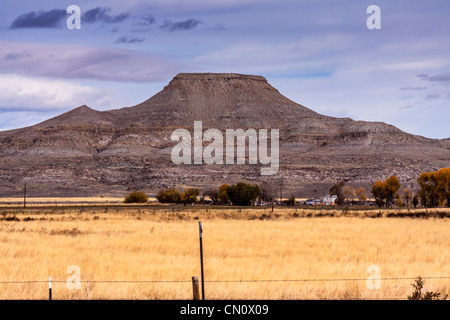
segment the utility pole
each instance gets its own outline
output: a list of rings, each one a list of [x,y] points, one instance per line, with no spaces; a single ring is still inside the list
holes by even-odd
[[[24,208],[26,208],[26,203],[27,189],[26,183],[25,181],[24,188]]]
[[[283,181],[283,177],[281,177],[280,180],[280,204],[282,204],[282,197]]]

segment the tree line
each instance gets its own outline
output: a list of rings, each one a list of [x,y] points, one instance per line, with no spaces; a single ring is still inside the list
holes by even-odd
[[[230,203],[234,205],[244,206],[248,206],[255,202],[260,194],[260,189],[258,185],[254,184],[255,185],[241,182],[233,185],[223,184],[216,190],[214,189],[206,190],[203,194],[203,202],[205,197],[209,197],[213,205],[220,204],[228,204]],[[166,189],[160,190],[156,197],[159,202],[164,203],[181,203],[185,204],[198,203],[201,199],[199,199],[200,191],[198,188],[189,188],[181,193],[175,188],[168,188]]]
[[[423,207],[450,206],[450,168],[444,168],[434,172],[423,172],[417,179],[420,188],[415,195],[411,188],[401,188],[401,184],[397,176],[393,175],[383,181],[377,181],[372,185],[371,192],[376,204],[380,207],[402,206],[417,206],[420,202]],[[200,198],[200,188],[188,188],[182,192],[173,187],[160,190],[156,196],[157,200],[161,203],[188,204],[204,202],[207,196],[213,205],[222,204],[228,204],[246,206],[254,204],[256,200],[273,204],[276,198],[282,199],[282,179],[279,184],[264,182],[259,185],[240,182],[232,185],[224,184],[217,189],[213,188],[204,191]],[[342,181],[335,184],[329,189],[329,193],[336,196],[335,203],[339,205],[349,204],[355,197],[360,203],[368,200],[366,190],[362,187],[355,188]],[[148,198],[141,192],[132,192],[126,197],[125,202],[147,202]],[[292,194],[288,199],[283,201],[287,205],[293,206],[297,203],[295,198]]]
[[[417,179],[419,186],[418,193],[414,194],[412,188],[405,188],[401,191],[401,184],[396,176],[392,176],[383,181],[377,181],[373,184],[371,192],[378,206],[391,206],[394,204],[398,206],[408,205],[412,204],[415,208],[420,203],[425,207],[431,207],[446,206],[450,207],[450,168],[444,168],[434,172],[423,172]]]

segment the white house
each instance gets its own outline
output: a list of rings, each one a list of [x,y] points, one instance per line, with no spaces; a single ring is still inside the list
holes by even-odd
[[[337,200],[337,195],[333,195],[333,196],[328,195],[326,196],[322,199],[322,204],[327,205],[334,205],[335,203],[336,198]]]

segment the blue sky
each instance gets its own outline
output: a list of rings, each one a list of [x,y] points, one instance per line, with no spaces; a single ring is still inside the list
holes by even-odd
[[[85,104],[96,110],[105,110],[135,105],[157,93],[179,72],[230,72],[262,75],[285,96],[322,114],[368,121],[381,121],[392,124],[407,132],[433,138],[448,138],[450,117],[450,2],[446,0],[348,1],[326,0],[281,0],[275,1],[239,0],[223,0],[91,1],[34,1],[2,0],[0,4],[0,131],[31,125]],[[375,4],[381,8],[381,30],[369,30],[366,25],[368,6]],[[81,8],[81,30],[69,30],[65,22],[70,15],[65,12],[71,4]]]

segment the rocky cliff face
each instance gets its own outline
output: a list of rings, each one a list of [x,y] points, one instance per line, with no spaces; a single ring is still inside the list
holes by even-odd
[[[450,162],[450,145],[448,140],[435,140],[409,134],[385,123],[356,121],[346,118],[335,118],[321,115],[284,97],[261,76],[234,74],[179,74],[160,92],[137,106],[101,112],[83,106],[31,127],[0,132],[0,196],[17,196],[26,181],[30,196],[82,196],[105,195],[123,196],[128,190],[141,189],[149,193],[155,193],[161,188],[172,186],[180,187],[195,186],[205,189],[239,181],[263,182],[268,181],[277,184],[283,178],[283,193],[301,196],[313,196],[312,190],[322,193],[338,180],[368,187],[373,181],[396,174],[405,185],[410,186],[421,172],[448,166]],[[254,165],[174,165],[169,155],[175,143],[170,140],[171,132],[178,128],[192,129],[194,121],[202,121],[204,131],[208,128],[224,129],[280,129],[280,170],[276,176],[261,176],[259,167]]]

